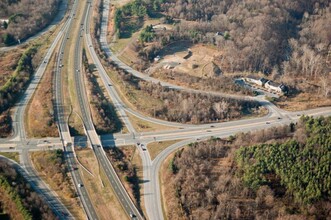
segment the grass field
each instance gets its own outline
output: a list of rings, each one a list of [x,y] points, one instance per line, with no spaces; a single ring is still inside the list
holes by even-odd
[[[276,101],[271,101],[280,108],[284,109],[288,111],[298,111],[316,108],[319,107],[331,106],[331,98],[322,98],[319,94],[305,93],[301,93],[297,95],[298,96],[287,98],[283,97]]]
[[[170,146],[182,140],[173,140],[171,141],[162,141],[149,143],[147,146],[151,159],[152,160],[154,160],[157,155],[165,149]]]

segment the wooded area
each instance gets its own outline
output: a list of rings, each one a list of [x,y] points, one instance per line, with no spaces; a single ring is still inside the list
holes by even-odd
[[[210,44],[215,46],[223,53],[215,58],[223,71],[228,73],[249,72],[262,72],[272,80],[283,83],[296,89],[292,92],[312,92],[317,90],[320,98],[331,98],[331,76],[330,72],[331,56],[331,30],[330,26],[331,20],[331,3],[327,0],[288,0],[264,1],[250,0],[246,1],[214,0],[197,0],[193,1],[179,0],[155,0],[151,1],[135,0],[134,2],[118,10],[115,17],[115,24],[120,34],[134,28],[126,23],[129,18],[140,18],[144,16],[164,16],[159,20],[166,24],[174,24],[173,28],[161,31],[155,31],[147,26],[140,34],[140,43],[134,42],[135,48],[145,61],[152,61],[158,51],[171,43],[183,40],[189,40],[194,43]]]
[[[331,174],[330,170],[331,164],[330,156],[331,126],[331,117],[314,119],[310,117],[302,117],[299,123],[265,130],[252,133],[240,133],[227,139],[216,139],[192,144],[188,147],[177,152],[169,165],[169,171],[165,188],[165,193],[172,193],[172,198],[167,201],[167,215],[169,219],[301,219],[309,218],[324,219],[331,216]],[[181,211],[174,211],[179,205]]]
[[[15,217],[18,219],[31,219],[35,220],[48,219],[46,220],[56,219],[56,217],[51,210],[47,205],[32,189],[30,185],[26,181],[13,167],[3,160],[0,159],[0,206],[9,216],[0,216],[1,217],[7,217],[15,219]],[[5,209],[10,208],[9,211]],[[9,206],[5,206],[8,204]]]
[[[19,40],[23,40],[34,34],[45,27],[46,25],[50,23],[55,16],[57,12],[58,6],[61,0],[36,0],[32,1],[28,0],[8,0],[6,1],[0,1],[0,12],[1,18],[6,18],[9,20],[4,29],[0,29],[0,45],[3,44],[7,45],[17,44]]]
[[[95,69],[94,64],[89,64],[87,58],[85,48],[82,55],[83,63],[84,70],[83,71],[88,81],[88,87],[90,95],[90,104],[92,105],[92,109],[93,122],[95,126],[97,131],[99,134],[112,133],[118,132],[123,128],[122,123],[118,117],[117,113],[113,105],[107,98],[104,94],[105,91],[103,91],[97,79],[97,75],[94,73]]]
[[[256,101],[215,96],[209,94],[193,93],[175,90],[164,87],[159,84],[143,81],[122,69],[112,62],[107,64],[116,72],[123,83],[126,94],[131,102],[133,104],[141,111],[148,114],[153,117],[159,118],[165,120],[184,123],[191,123],[196,124],[212,122],[224,121],[241,118],[248,115],[256,115],[260,113],[261,107],[260,103]],[[148,97],[148,106],[144,105],[146,104],[146,97]]]

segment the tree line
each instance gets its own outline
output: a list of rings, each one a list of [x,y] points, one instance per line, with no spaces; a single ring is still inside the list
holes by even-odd
[[[122,122],[118,119],[117,113],[113,104],[108,101],[97,80],[97,76],[93,73],[94,69],[93,65],[88,63],[85,48],[82,55],[84,71],[88,81],[88,86],[91,93],[91,98],[90,102],[92,105],[93,109],[96,113],[93,122],[95,124],[97,132],[101,134],[108,133],[113,133],[122,130]]]

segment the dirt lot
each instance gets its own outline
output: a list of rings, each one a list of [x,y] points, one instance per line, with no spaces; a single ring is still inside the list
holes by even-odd
[[[184,41],[171,44],[161,51],[159,54],[161,58],[159,61],[154,63],[151,68],[151,72],[155,71],[161,68],[189,74],[198,77],[204,77],[213,76],[212,70],[214,65],[220,66],[216,62],[214,58],[221,55],[221,52],[213,48],[213,47],[201,44],[193,45],[189,42]]]

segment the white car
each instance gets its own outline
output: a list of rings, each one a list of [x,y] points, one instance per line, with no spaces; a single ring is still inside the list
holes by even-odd
[[[144,144],[142,144],[140,145],[143,151],[146,151],[146,146],[145,148]]]
[[[83,187],[83,184],[80,184],[79,182],[78,186],[79,188]]]

